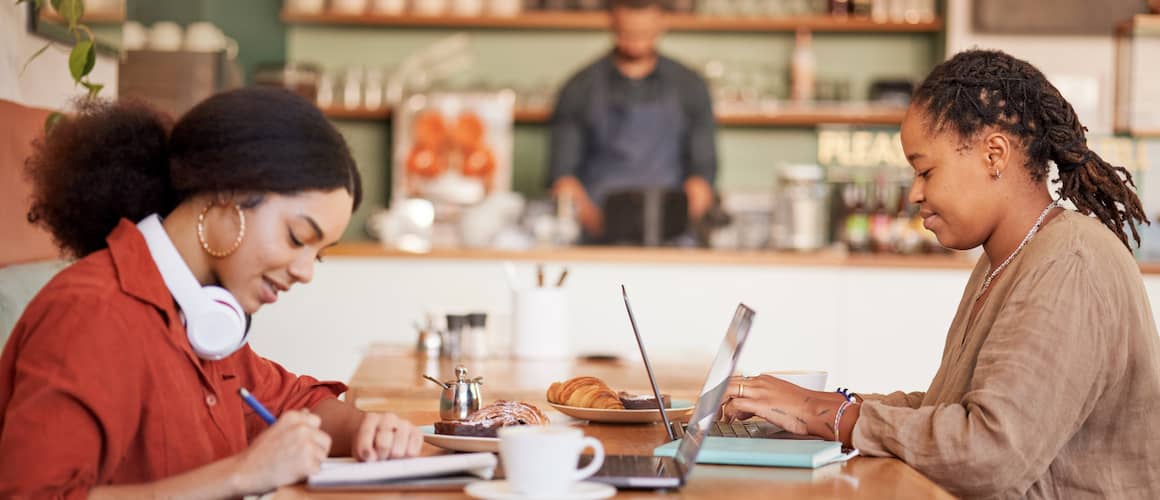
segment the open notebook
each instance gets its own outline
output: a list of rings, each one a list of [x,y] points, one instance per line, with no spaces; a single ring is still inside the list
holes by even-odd
[[[815,440],[761,439],[746,439],[722,437],[706,437],[700,453],[697,458],[697,462],[715,464],[786,467],[815,468],[836,462],[844,461],[857,455],[857,450],[844,454],[839,442]],[[653,450],[655,456],[671,456],[676,453],[680,440],[667,443]]]
[[[357,462],[352,459],[332,459],[324,462],[321,470],[308,478],[307,484],[310,489],[374,490],[402,489],[409,490],[441,489],[458,490],[468,483],[482,479],[487,480],[492,478],[497,465],[497,458],[492,452],[442,455],[372,462]]]

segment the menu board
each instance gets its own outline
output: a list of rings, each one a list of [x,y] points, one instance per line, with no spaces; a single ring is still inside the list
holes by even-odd
[[[436,205],[463,207],[480,203],[489,193],[510,191],[512,183],[512,133],[514,93],[500,92],[418,94],[409,96],[394,115],[391,204],[410,198],[425,198]]]

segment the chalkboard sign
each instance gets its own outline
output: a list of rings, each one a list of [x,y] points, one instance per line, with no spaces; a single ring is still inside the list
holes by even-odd
[[[975,0],[973,4],[973,30],[978,33],[1015,34],[1113,35],[1117,25],[1130,19],[1133,15],[1148,12],[1147,0],[1023,0],[1019,1],[1003,0]]]

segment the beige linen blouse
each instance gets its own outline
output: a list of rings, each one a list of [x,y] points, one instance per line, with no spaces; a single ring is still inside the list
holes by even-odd
[[[957,496],[984,498],[1160,498],[1160,339],[1137,263],[1116,236],[1097,220],[1067,210],[1047,223],[991,285],[991,293],[968,330],[968,316],[990,265],[984,255],[976,265],[948,333],[940,367],[926,393],[867,395],[852,440],[865,456],[897,456]]]

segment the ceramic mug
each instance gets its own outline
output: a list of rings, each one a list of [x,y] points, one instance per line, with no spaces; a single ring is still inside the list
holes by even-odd
[[[164,51],[176,51],[181,49],[183,41],[182,29],[177,23],[170,21],[162,21],[154,23],[150,28],[148,35],[148,47],[153,50]]]
[[[817,391],[824,391],[827,378],[827,372],[822,370],[777,370],[763,373],[763,375],[770,375],[780,379],[785,380],[807,389]]]
[[[237,55],[237,42],[228,37],[218,28],[214,24],[207,22],[195,22],[188,25],[185,30],[184,45],[185,50],[199,52],[217,52],[225,49],[231,59]]]
[[[146,48],[148,44],[149,34],[147,29],[139,22],[130,20],[125,22],[122,26],[121,34],[122,40],[122,48],[125,50],[142,50]]]
[[[333,0],[331,4],[331,10],[337,13],[352,15],[361,14],[367,10],[367,0]]]
[[[548,498],[559,497],[570,489],[573,483],[590,477],[603,465],[604,450],[601,442],[595,438],[584,436],[579,428],[562,426],[520,425],[503,427],[498,431],[500,454],[507,480],[513,492],[532,498]],[[594,457],[590,463],[580,470],[576,469],[581,451],[590,447],[593,451]]]

